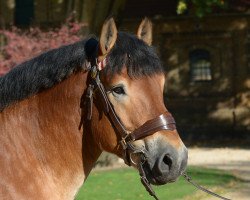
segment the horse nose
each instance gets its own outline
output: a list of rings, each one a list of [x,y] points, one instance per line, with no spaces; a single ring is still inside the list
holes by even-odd
[[[161,157],[156,160],[155,170],[158,172],[156,173],[162,175],[168,173],[169,173],[172,167],[173,160],[168,153],[163,153]]]
[[[184,146],[181,148],[177,149],[172,146],[168,144],[169,145],[163,145],[166,147],[163,149],[159,150],[155,158],[156,159],[152,159],[151,166],[153,166],[152,169],[152,173],[154,180],[152,183],[158,185],[164,184],[168,182],[172,182],[176,180],[185,170],[187,165],[188,153],[186,147]]]

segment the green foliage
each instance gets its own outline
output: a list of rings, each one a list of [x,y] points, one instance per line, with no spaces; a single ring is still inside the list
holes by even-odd
[[[116,170],[101,172],[96,172],[92,173],[84,185],[84,186],[79,192],[75,200],[81,200],[85,199],[92,200],[127,200],[131,199],[146,200],[152,200],[152,199],[140,182],[138,172],[133,169],[120,169]],[[233,181],[237,181],[234,177],[221,171],[217,170],[206,169],[196,168],[190,168],[187,173],[196,181],[201,184],[205,186],[211,187],[225,185]],[[189,184],[181,177],[177,182],[170,184],[164,186],[154,187],[155,191],[160,199],[169,199],[173,200],[178,199],[183,199],[184,196],[189,196],[195,193],[198,190]]]
[[[179,0],[178,4],[177,5],[177,14],[183,14],[187,9],[187,2],[184,0]]]
[[[226,8],[227,4],[227,2],[223,0],[179,0],[177,7],[177,12],[178,14],[182,14],[186,12],[192,6],[193,6],[195,14],[199,17],[203,17],[203,16],[212,12],[213,10],[213,8]]]

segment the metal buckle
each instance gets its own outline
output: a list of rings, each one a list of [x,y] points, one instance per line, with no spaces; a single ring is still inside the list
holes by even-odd
[[[134,151],[129,153],[129,158],[132,164],[134,164],[136,167],[138,164],[139,163],[143,165],[146,161],[147,161],[145,151],[144,152],[141,148],[140,150]],[[135,158],[137,157],[133,157],[133,155],[136,156],[136,155],[139,157]]]
[[[121,141],[120,142],[123,148],[123,150],[126,150],[128,146],[126,139],[128,138],[129,134],[128,132],[127,132],[125,137],[122,137]]]
[[[127,138],[125,137],[126,138],[122,138],[120,142],[121,145],[124,151],[125,150],[127,149],[127,143],[125,139]]]

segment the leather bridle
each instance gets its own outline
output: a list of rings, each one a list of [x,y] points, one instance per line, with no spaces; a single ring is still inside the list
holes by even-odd
[[[149,182],[146,177],[142,164],[146,161],[147,157],[144,152],[144,151],[140,149],[136,149],[132,143],[137,140],[139,140],[151,135],[161,130],[170,130],[172,131],[176,129],[175,121],[171,114],[167,111],[156,117],[147,121],[143,125],[131,132],[127,131],[125,127],[116,113],[108,97],[105,89],[100,79],[100,72],[103,67],[106,63],[106,59],[98,63],[96,59],[90,59],[89,75],[88,80],[89,81],[88,86],[85,97],[81,101],[81,106],[82,110],[85,110],[84,108],[87,107],[87,120],[91,120],[92,115],[93,99],[94,94],[98,93],[98,100],[102,103],[102,108],[107,117],[114,128],[120,139],[120,144],[123,150],[123,157],[125,164],[129,165],[136,164],[140,174],[142,183],[151,196],[158,200],[158,199]],[[133,162],[131,158],[130,154],[138,154],[140,159],[138,163]],[[84,118],[83,111],[79,128],[83,125]]]
[[[111,103],[108,98],[107,94],[99,76],[100,72],[98,69],[98,63],[96,63],[91,65],[89,75],[90,73],[90,82],[88,86],[87,91],[85,105],[87,104],[88,110],[87,119],[90,120],[92,115],[93,97],[94,92],[99,94],[98,100],[100,100],[104,112],[109,119],[120,139],[120,143],[123,149],[123,158],[125,163],[130,166],[131,164],[131,160],[129,154],[132,153],[139,152],[135,148],[132,143],[137,140],[142,139],[153,134],[158,131],[163,130],[172,130],[170,131],[176,130],[175,121],[171,114],[167,111],[160,115],[154,118],[147,121],[143,125],[131,132],[127,131],[120,119],[117,115]]]

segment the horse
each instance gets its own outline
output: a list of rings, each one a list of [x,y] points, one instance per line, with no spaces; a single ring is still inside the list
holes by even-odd
[[[165,79],[165,73],[160,60],[152,44],[152,22],[145,18],[141,23],[135,35],[118,31],[114,19],[110,18],[104,22],[99,39],[92,37],[48,51],[17,66],[0,79],[0,199],[35,199],[60,200],[73,199],[91,171],[101,152],[106,151],[123,158],[126,163],[143,173],[144,183],[149,184],[160,185],[176,181],[186,168],[188,155],[187,150],[176,129],[174,119],[165,106],[163,98],[163,91]]]

